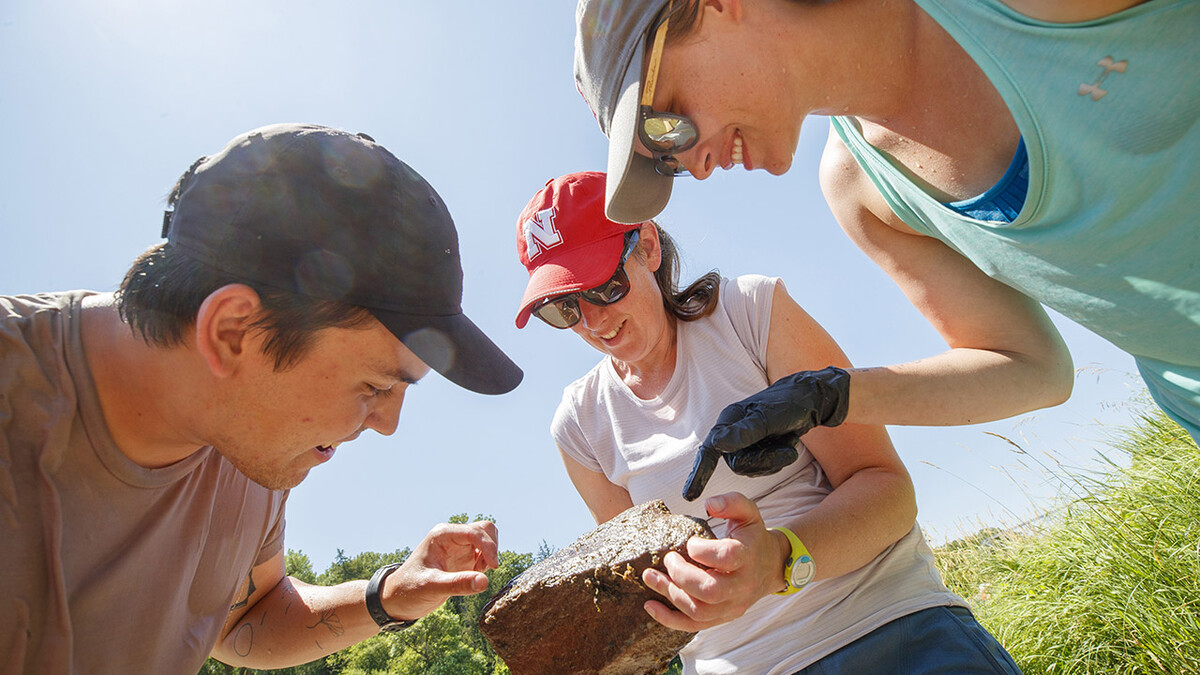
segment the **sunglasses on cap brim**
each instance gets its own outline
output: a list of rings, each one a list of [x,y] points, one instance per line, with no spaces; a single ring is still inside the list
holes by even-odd
[[[652,108],[662,54],[665,41],[672,3],[668,3],[662,22],[657,28],[648,60],[644,86],[639,108],[638,136],[643,145],[651,152],[656,172],[665,176],[687,175],[688,171],[675,156],[693,147],[699,139],[698,126],[689,118],[682,115],[657,111]]]
[[[552,327],[560,329],[567,329],[577,324],[582,318],[579,302],[580,298],[593,305],[604,306],[616,303],[627,295],[631,286],[630,281],[624,269],[625,264],[639,242],[639,229],[632,229],[625,234],[624,247],[615,272],[609,280],[594,288],[545,299],[531,309],[531,313]]]

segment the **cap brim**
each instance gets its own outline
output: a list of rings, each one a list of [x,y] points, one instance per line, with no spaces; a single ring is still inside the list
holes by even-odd
[[[372,314],[409,349],[431,368],[456,385],[481,394],[495,395],[510,392],[522,381],[523,373],[472,321],[462,314],[446,316],[418,316],[371,309]]]
[[[532,306],[542,299],[598,286],[612,277],[620,257],[624,242],[624,233],[619,233],[571,250],[541,264],[531,273],[516,320],[517,328],[524,328],[530,318]]]
[[[673,177],[661,175],[655,170],[653,160],[634,151],[638,144],[636,125],[639,117],[641,65],[644,59],[644,45],[639,43],[628,66],[610,127],[605,209],[607,217],[616,222],[627,224],[638,224],[654,218],[666,207],[671,193]]]

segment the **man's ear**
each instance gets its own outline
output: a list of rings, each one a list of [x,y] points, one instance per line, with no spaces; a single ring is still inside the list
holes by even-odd
[[[203,302],[197,314],[195,325],[195,340],[197,350],[215,376],[223,378],[233,374],[250,346],[249,332],[252,323],[262,308],[261,299],[253,289],[243,284],[229,284],[212,292]]]

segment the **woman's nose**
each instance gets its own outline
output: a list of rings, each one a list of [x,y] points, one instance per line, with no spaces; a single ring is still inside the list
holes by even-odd
[[[677,158],[693,177],[699,180],[703,180],[710,176],[716,167],[712,154],[702,145],[698,145],[676,156]]]
[[[601,324],[607,311],[607,306],[599,306],[586,301],[580,300],[579,306],[581,319],[579,325],[589,330],[593,329]]]

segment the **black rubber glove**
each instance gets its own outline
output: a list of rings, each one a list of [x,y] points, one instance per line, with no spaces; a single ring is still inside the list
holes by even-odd
[[[797,460],[798,454],[794,446],[799,437],[816,426],[836,426],[845,420],[848,404],[850,375],[838,367],[829,367],[819,371],[803,371],[782,378],[762,391],[724,409],[698,451],[693,469],[684,486],[683,497],[690,502],[699,497],[715,469],[718,459],[723,457],[731,470],[741,475],[758,476],[773,474]]]

